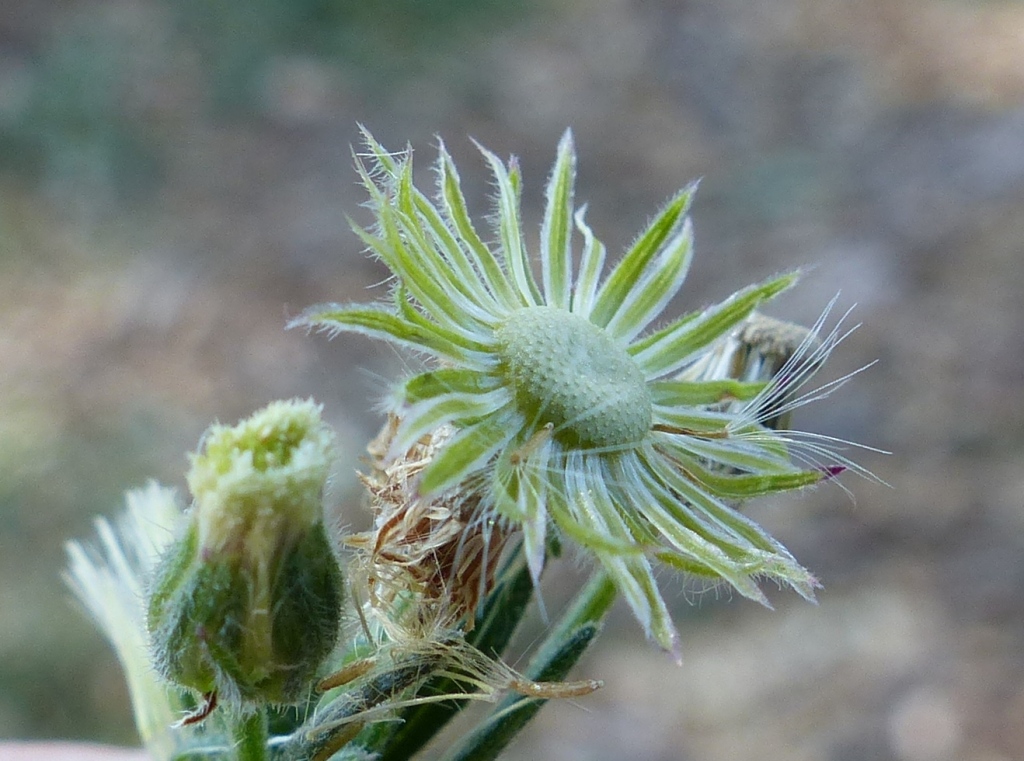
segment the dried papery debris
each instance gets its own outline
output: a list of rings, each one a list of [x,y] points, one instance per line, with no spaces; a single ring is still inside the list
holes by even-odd
[[[487,518],[480,508],[480,494],[473,489],[455,489],[423,497],[418,490],[419,475],[455,431],[447,425],[421,438],[408,451],[392,459],[388,455],[401,419],[392,414],[376,439],[368,447],[370,470],[360,476],[368,491],[374,516],[374,530],[346,538],[346,543],[361,553],[357,563],[365,580],[369,610],[392,640],[425,635],[432,631],[472,630],[478,605],[492,587],[498,562],[510,533],[499,521]]]

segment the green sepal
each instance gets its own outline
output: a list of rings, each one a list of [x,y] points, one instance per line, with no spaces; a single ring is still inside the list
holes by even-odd
[[[320,665],[333,650],[339,631],[344,589],[344,580],[324,525],[321,521],[311,529],[284,561],[273,586],[272,635],[274,658],[278,662],[284,700],[278,702],[290,703],[304,696]]]
[[[148,611],[148,623],[155,649],[154,658],[157,669],[164,677],[180,686],[203,693],[224,690],[234,692],[233,699],[241,698],[240,681],[249,682],[243,676],[238,657],[240,650],[247,592],[243,577],[220,557],[205,563],[198,558],[196,532],[193,527],[181,542],[183,551],[191,551],[189,563],[182,567],[184,552],[172,551],[177,557],[158,571],[155,589]],[[161,573],[166,570],[170,578],[164,580]]]
[[[177,541],[173,542],[160,559],[150,585],[147,596],[147,622],[151,631],[158,631],[168,624],[167,611],[173,600],[179,595],[189,580],[189,573],[197,558],[198,550],[198,527],[194,521],[189,521],[187,530]],[[158,646],[166,639],[157,636],[154,643]]]
[[[148,624],[154,644],[154,661],[161,675],[180,686],[204,693],[217,691],[224,702],[289,704],[305,698],[319,665],[333,649],[339,631],[343,584],[341,574],[322,523],[315,524],[294,546],[283,549],[270,576],[269,611],[253,609],[253,597],[259,597],[258,585],[263,583],[240,555],[225,553],[204,559],[198,550],[197,529],[193,525],[159,566],[148,606]]]

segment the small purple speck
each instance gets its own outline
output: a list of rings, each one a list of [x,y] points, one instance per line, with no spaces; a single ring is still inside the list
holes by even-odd
[[[823,480],[829,480],[836,477],[847,470],[847,466],[841,465],[834,465],[830,466],[825,466],[818,469],[824,474]]]

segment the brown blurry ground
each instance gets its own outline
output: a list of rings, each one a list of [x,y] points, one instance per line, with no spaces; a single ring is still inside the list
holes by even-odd
[[[405,360],[390,350],[352,337],[329,342],[282,329],[287,317],[313,301],[363,299],[385,272],[364,257],[343,216],[361,217],[349,150],[363,122],[388,146],[414,145],[425,165],[434,133],[445,136],[483,213],[486,179],[466,135],[523,160],[529,230],[536,230],[542,184],[561,130],[573,126],[580,156],[579,198],[590,200],[589,220],[613,251],[625,246],[662,199],[695,176],[704,178],[694,210],[698,256],[678,310],[705,303],[776,271],[812,264],[804,283],[771,309],[778,316],[808,322],[837,291],[864,326],[837,351],[828,378],[880,360],[835,397],[797,413],[800,426],[894,452],[850,452],[893,487],[843,477],[855,500],[833,487],[750,507],[826,585],[817,608],[778,592],[773,613],[744,600],[687,590],[676,597],[686,663],[675,669],[621,610],[579,672],[606,680],[606,689],[575,704],[551,705],[507,755],[511,759],[1012,761],[1024,757],[1024,4],[1005,0],[722,0],[332,3],[328,0],[90,0],[8,0],[0,5],[0,735],[134,742],[126,698],[115,659],[60,585],[64,540],[89,535],[92,515],[117,511],[123,490],[154,478],[182,487],[185,455],[211,420],[231,421],[273,398],[314,395],[344,442],[333,494],[341,523],[364,525],[352,469],[380,420],[371,404]],[[580,573],[569,561],[548,605],[564,600]]]

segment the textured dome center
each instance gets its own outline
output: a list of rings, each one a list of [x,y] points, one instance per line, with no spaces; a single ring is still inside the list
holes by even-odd
[[[524,414],[539,425],[553,423],[555,438],[567,445],[586,448],[623,446],[639,442],[651,427],[652,401],[642,373],[632,358],[601,329],[582,317],[558,308],[541,306],[517,310],[495,331],[504,372],[515,393],[517,403]]]

